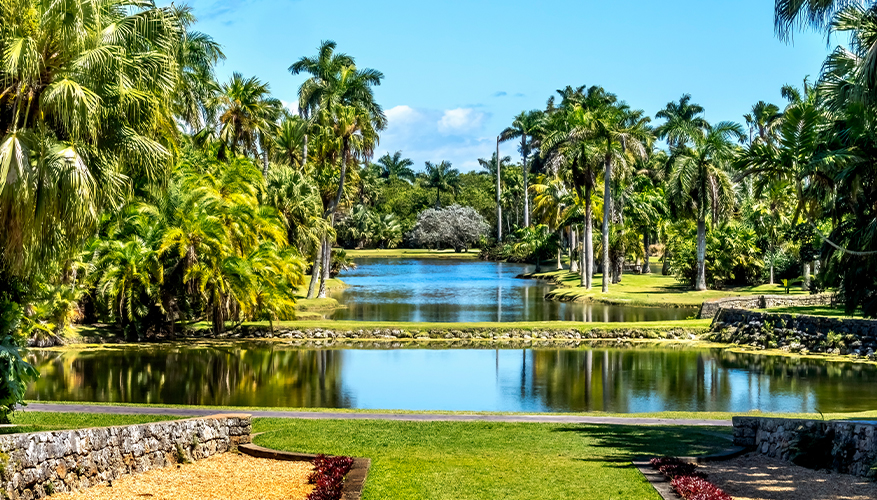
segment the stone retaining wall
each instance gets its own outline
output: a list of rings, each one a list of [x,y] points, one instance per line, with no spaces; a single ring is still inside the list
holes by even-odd
[[[877,464],[877,422],[827,421],[753,417],[733,417],[734,445],[755,448],[758,453],[783,460],[790,460],[796,457],[795,444],[803,433],[826,436],[830,441],[830,450],[826,449],[822,452],[830,453],[834,469],[840,472],[861,476],[873,476],[872,470]],[[810,452],[820,452],[814,449]]]
[[[134,474],[184,461],[199,459],[222,453],[239,444],[250,442],[251,420],[249,415],[218,415],[210,417],[127,426],[4,435],[0,437],[0,468],[4,483],[3,498],[28,500],[42,497],[57,492],[74,491],[114,480],[125,474]]]
[[[728,309],[722,308],[713,320],[712,331],[707,337],[713,341],[738,344],[764,348],[777,348],[792,352],[806,354],[810,352],[818,352],[839,355],[854,355],[877,360],[877,321],[872,320],[771,313],[741,309]]]
[[[337,328],[303,328],[275,327],[273,332],[266,326],[253,326],[243,325],[239,329],[216,336],[208,329],[194,330],[180,334],[179,337],[196,338],[278,338],[298,340],[413,340],[473,340],[504,341],[515,340],[532,342],[613,339],[689,339],[706,332],[708,328],[628,328],[621,326],[614,328],[590,328],[587,323],[581,323],[582,328],[535,328],[531,329],[503,328],[428,329],[412,328],[362,328],[353,330]]]
[[[698,318],[703,319],[713,319],[721,308],[751,309],[764,309],[776,307],[806,306],[817,305],[831,305],[831,294],[815,294],[813,295],[768,295],[733,297],[714,299],[703,302]]]

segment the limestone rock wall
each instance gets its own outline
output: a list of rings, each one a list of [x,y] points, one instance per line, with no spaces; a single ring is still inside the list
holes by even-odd
[[[250,442],[251,422],[249,415],[218,415],[210,417],[127,426],[4,435],[0,437],[0,469],[4,484],[2,490],[3,498],[30,500],[58,492],[73,491],[114,480],[125,474],[135,474],[189,460],[195,460],[222,453],[239,444]]]
[[[741,309],[728,309],[722,308],[713,320],[712,331],[707,337],[717,342],[732,343],[764,348],[777,348],[791,352],[806,354],[810,352],[818,352],[839,355],[853,355],[877,360],[877,321],[873,320],[771,313]]]
[[[806,420],[756,417],[733,417],[734,445],[755,448],[758,453],[783,460],[791,460],[796,453],[795,445],[802,433],[816,434],[826,436],[830,439],[830,444],[825,451],[831,454],[834,469],[840,472],[861,476],[873,475],[872,469],[877,463],[877,423],[871,422]]]
[[[831,294],[815,294],[813,295],[766,295],[722,298],[705,301],[702,305],[698,318],[703,319],[714,318],[720,309],[726,308],[747,309],[764,309],[778,307],[819,305],[831,305]]]

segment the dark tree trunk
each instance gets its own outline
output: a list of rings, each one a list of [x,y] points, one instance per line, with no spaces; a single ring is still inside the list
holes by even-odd
[[[707,288],[705,278],[705,234],[706,230],[705,221],[702,217],[697,220],[697,274],[695,286],[695,290],[700,291],[705,291]]]

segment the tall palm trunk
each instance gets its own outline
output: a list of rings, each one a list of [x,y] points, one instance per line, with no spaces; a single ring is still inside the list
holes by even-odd
[[[650,245],[650,236],[649,231],[647,228],[643,233],[644,258],[645,260],[641,272],[643,274],[651,274],[650,263],[649,249]]]
[[[323,246],[323,258],[322,275],[321,277],[318,298],[325,298],[327,293],[327,282],[330,278],[332,264],[331,263],[331,242],[327,236],[325,240],[325,244]]]
[[[529,167],[527,162],[526,145],[526,135],[522,135],[523,175],[524,203],[523,215],[524,221],[524,227],[530,227],[530,218],[528,185]]]
[[[436,193],[435,209],[437,210],[441,208],[440,195],[441,192],[439,188],[436,188],[437,192]]]
[[[557,233],[559,242],[556,253],[557,257],[556,270],[563,270],[562,258],[563,254],[562,250],[563,232],[562,228],[558,228]]]
[[[310,299],[314,298],[317,290],[317,284],[319,280],[321,264],[322,262],[323,248],[325,244],[325,237],[322,237],[320,243],[315,249],[315,254],[313,267],[311,277],[307,294],[307,298]]]
[[[304,133],[303,146],[303,151],[301,165],[302,170],[304,173],[306,167],[308,150],[308,135]]]
[[[703,217],[699,217],[697,223],[697,274],[695,288],[698,291],[704,291],[707,289],[705,279],[705,248],[706,244],[705,237],[706,229],[705,220]]]
[[[570,272],[574,273],[578,273],[579,271],[578,261],[576,259],[576,254],[575,252],[578,245],[577,233],[574,227],[570,225],[569,230],[569,250]]]
[[[806,291],[810,289],[811,273],[811,264],[809,261],[803,263],[803,267],[802,274],[803,275],[802,290]]]
[[[610,271],[609,240],[609,235],[612,199],[610,190],[612,175],[612,165],[611,154],[609,150],[611,147],[611,140],[607,140],[607,152],[605,158],[604,189],[604,212],[602,230],[603,263],[602,284],[602,293],[608,293],[609,289]]]
[[[349,137],[345,136],[342,140],[342,160],[340,172],[339,184],[336,196],[331,205],[327,216],[330,227],[334,227],[335,214],[342,197],[346,175],[347,164],[349,160],[350,152]],[[325,238],[323,246],[323,257],[322,276],[319,289],[318,298],[326,298],[326,283],[330,277],[330,273],[332,262],[332,246],[327,234]]]
[[[666,276],[670,274],[670,254],[669,249],[665,245],[662,256],[662,275]]]
[[[591,187],[586,185],[585,192],[585,200],[586,204],[585,219],[585,227],[583,239],[584,249],[583,271],[585,276],[585,286],[587,290],[592,289],[594,256],[593,249],[593,219],[591,193]]]

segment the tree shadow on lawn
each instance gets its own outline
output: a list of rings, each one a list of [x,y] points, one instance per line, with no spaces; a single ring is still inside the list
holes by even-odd
[[[617,467],[627,467],[631,461],[661,456],[694,456],[715,453],[728,449],[731,445],[729,439],[733,430],[724,427],[606,425],[593,425],[584,424],[556,428],[552,432],[566,432],[580,434],[594,450],[593,456],[576,460],[601,462],[605,462]]]

